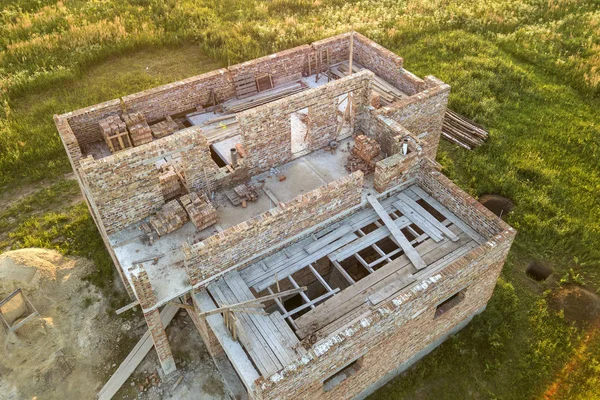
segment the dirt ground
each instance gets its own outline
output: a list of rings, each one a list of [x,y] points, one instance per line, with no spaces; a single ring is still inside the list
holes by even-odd
[[[108,306],[109,302],[96,287],[82,279],[94,265],[89,260],[64,257],[57,252],[43,249],[23,249],[0,254],[0,300],[20,286],[43,318],[26,324],[14,334],[7,334],[6,329],[0,329],[0,344],[2,348],[0,360],[0,400],[33,398],[44,399],[92,399],[146,330],[145,322],[139,310],[117,316]],[[176,315],[167,330],[180,374],[166,382],[161,381],[160,367],[155,353],[152,349],[139,367],[115,398],[128,399],[220,399],[226,397],[223,382],[190,319],[183,311]]]

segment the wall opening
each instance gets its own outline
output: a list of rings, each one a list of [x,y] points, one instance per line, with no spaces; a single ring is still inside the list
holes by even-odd
[[[333,389],[344,381],[349,378],[355,374],[361,369],[362,365],[363,357],[361,357],[351,362],[345,366],[340,370],[333,375],[326,379],[323,383],[323,388],[325,392],[329,391]]]
[[[291,150],[292,154],[297,154],[308,150],[308,143],[307,141],[310,130],[310,124],[308,111],[308,107],[306,107],[290,114],[291,130]]]
[[[437,307],[433,318],[437,318],[446,313],[452,309],[463,301],[465,297],[464,290],[453,295],[441,303]]]

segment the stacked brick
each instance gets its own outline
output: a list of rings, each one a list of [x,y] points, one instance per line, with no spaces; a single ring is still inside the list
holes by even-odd
[[[134,146],[138,146],[152,141],[152,133],[144,115],[136,112],[136,113],[123,114],[123,119],[129,131]]]
[[[360,169],[364,174],[369,174],[374,171],[376,162],[380,160],[380,147],[378,143],[375,139],[366,136],[362,134],[355,137],[355,143],[347,162],[346,168],[350,173]]]
[[[169,164],[162,166],[161,169],[162,173],[159,177],[160,185],[164,198],[169,200],[179,196],[183,193],[183,189],[181,185],[179,177],[173,166]]]
[[[179,199],[186,211],[192,222],[199,231],[218,222],[218,217],[216,209],[205,194],[199,195],[194,192],[183,196]]]
[[[153,138],[161,138],[169,135],[180,129],[178,125],[170,116],[167,116],[165,120],[157,123],[151,126],[150,127]]]
[[[187,222],[188,216],[185,210],[177,200],[172,200],[164,205],[162,209],[156,213],[156,215],[151,218],[149,223],[159,236],[163,236],[180,228]]]
[[[118,115],[111,115],[99,121],[99,125],[102,132],[102,135],[107,145],[112,153],[132,147],[132,144],[127,129],[126,125]]]

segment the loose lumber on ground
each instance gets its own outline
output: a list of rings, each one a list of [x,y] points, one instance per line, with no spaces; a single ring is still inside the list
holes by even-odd
[[[487,139],[489,134],[483,127],[471,120],[447,108],[443,121],[442,130],[442,135],[445,139],[466,149],[470,150],[483,144]]]
[[[99,400],[110,400],[117,392],[141,362],[146,355],[154,345],[149,329],[147,330],[140,340],[97,395]],[[172,304],[167,304],[160,313],[160,318],[165,329],[180,308]]]
[[[299,92],[307,89],[300,83],[296,82],[276,87],[270,90],[266,90],[257,94],[247,97],[225,102],[222,106],[225,112],[237,113],[254,107],[268,103]]]
[[[373,81],[373,90],[380,95],[381,101],[385,104],[389,104],[401,99],[408,97],[406,94],[386,81],[382,78],[375,74]],[[332,73],[340,78],[346,76],[349,70],[348,62],[346,61],[331,68]],[[353,72],[358,72],[364,69],[368,69],[356,63],[353,63]]]

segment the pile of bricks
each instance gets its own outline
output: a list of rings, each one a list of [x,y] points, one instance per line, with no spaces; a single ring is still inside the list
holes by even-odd
[[[155,230],[159,237],[165,235],[178,229],[184,225],[188,221],[188,216],[185,210],[177,200],[172,200],[164,205],[162,209],[156,213],[157,214],[150,219],[150,224],[154,230]]]
[[[354,146],[351,152],[356,155],[366,162],[369,162],[379,155],[380,151],[380,147],[376,140],[361,134],[356,137]]]
[[[136,112],[136,113],[123,114],[123,119],[129,131],[131,138],[135,147],[152,141],[152,132],[148,124],[144,115]]]
[[[160,184],[163,195],[165,199],[172,199],[181,195],[184,191],[180,182],[179,176],[172,165],[166,164],[161,167],[161,171],[162,173],[159,177]]]
[[[235,187],[234,186],[234,191],[238,197],[244,201],[249,201],[253,202],[258,200],[258,194],[253,185],[247,184],[241,184]]]
[[[151,126],[150,127],[152,135],[156,138],[161,138],[169,135],[178,130],[179,128],[178,124],[169,116],[167,116],[164,121],[159,122]]]
[[[218,222],[218,218],[217,211],[205,194],[198,195],[194,192],[180,197],[180,201],[189,216],[191,221],[199,231]]]
[[[383,158],[380,155],[380,147],[376,140],[368,137],[360,133],[355,139],[355,144],[351,151],[345,168],[350,172],[354,172],[358,170],[362,171],[366,175],[372,173],[375,169],[375,164]]]
[[[111,115],[99,121],[100,126],[104,140],[112,153],[128,148],[133,147],[125,124],[121,118],[117,115]]]

